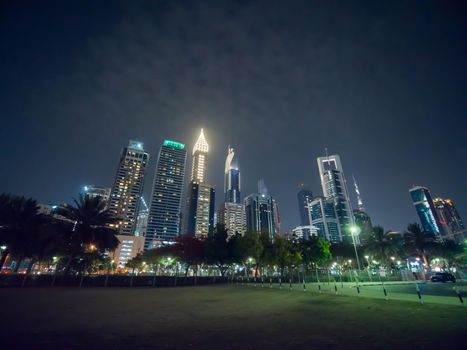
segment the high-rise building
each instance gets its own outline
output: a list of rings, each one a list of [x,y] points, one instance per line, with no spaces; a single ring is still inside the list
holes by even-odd
[[[130,141],[128,146],[123,148],[121,154],[114,183],[111,194],[110,203],[110,209],[115,216],[120,219],[116,225],[115,225],[120,234],[129,235],[133,235],[135,230],[137,217],[139,211],[140,201],[143,192],[144,178],[145,172],[149,157],[149,153],[145,152],[142,142]]]
[[[218,210],[217,215],[217,222],[224,225],[230,234],[238,233],[243,235],[246,230],[246,217],[244,204],[241,201],[241,194],[240,190],[241,186],[240,172],[236,155],[233,149],[229,145],[225,164],[224,179],[224,195],[225,201]]]
[[[229,146],[228,148],[228,152],[225,164],[224,189],[225,198],[225,202],[232,203],[241,203],[240,193],[240,189],[241,185],[240,180],[240,171],[238,165],[237,157],[235,155],[234,149]]]
[[[281,225],[279,211],[279,206],[277,202],[273,197],[272,200],[273,217],[274,229],[274,234],[279,234],[281,230]]]
[[[141,237],[146,236],[148,220],[149,213],[149,209],[143,196],[140,199],[140,206],[139,211],[137,217],[136,226],[134,235],[138,237]]]
[[[333,200],[343,240],[347,242],[352,242],[352,237],[351,228],[354,223],[352,208],[344,174],[340,158],[338,155],[327,155],[324,157],[320,157],[317,159],[321,182],[324,197]]]
[[[245,208],[243,204],[225,202],[219,209],[217,215],[218,223],[223,224],[230,234],[238,233],[242,235],[246,232],[246,219]]]
[[[83,194],[91,198],[99,198],[103,201],[108,205],[111,193],[111,189],[110,188],[91,185],[85,185],[83,188]]]
[[[297,194],[298,205],[300,217],[300,224],[301,226],[310,225],[309,217],[308,213],[309,211],[308,207],[309,203],[313,199],[313,195],[311,190],[302,187],[300,191]]]
[[[340,243],[342,240],[341,226],[340,226],[333,198],[326,198],[319,196],[313,198],[309,204],[309,215],[312,226],[316,228],[318,236],[333,243]]]
[[[246,222],[247,231],[254,232],[268,232],[269,236],[273,238],[276,232],[275,231],[274,218],[273,201],[272,197],[267,194],[254,193],[250,195],[245,198],[245,202]]]
[[[423,230],[427,233],[435,234],[439,239],[443,240],[445,233],[442,227],[438,213],[434,205],[429,189],[421,186],[415,186],[409,190],[412,200],[420,220]]]
[[[214,229],[214,225],[215,191],[213,187],[206,183],[207,157],[209,150],[209,146],[204,135],[203,128],[194,146],[193,151],[192,176],[188,187],[188,191],[184,221],[184,230],[183,234],[190,234],[198,236],[205,236]]]
[[[357,198],[357,207],[359,211],[365,212],[365,208],[364,207],[363,202],[358,186],[356,182],[356,180],[354,176],[351,177],[353,177],[354,187]]]
[[[438,214],[439,219],[441,224],[449,237],[458,240],[462,240],[466,232],[465,226],[455,206],[453,201],[450,199],[435,198],[433,201],[434,206]]]
[[[144,237],[140,236],[116,235],[117,239],[119,240],[119,244],[117,248],[113,251],[109,252],[108,256],[113,262],[113,266],[117,269],[121,269],[125,268],[128,261],[135,257],[143,251],[144,241]]]
[[[148,220],[148,224],[145,242],[145,249],[151,249],[154,245],[158,246],[166,243],[173,242],[176,236],[180,234],[180,228],[182,193],[183,189],[186,159],[186,152],[185,145],[176,141],[165,140],[162,145],[159,152],[155,173]]]

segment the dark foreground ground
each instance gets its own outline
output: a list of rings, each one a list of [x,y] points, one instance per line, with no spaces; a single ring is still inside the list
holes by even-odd
[[[467,343],[467,307],[378,300],[363,298],[305,292],[238,286],[208,286],[157,289],[99,288],[76,289],[72,288],[21,288],[0,289],[0,349],[216,349],[351,349],[355,348],[378,349],[442,349],[450,347],[463,348]]]

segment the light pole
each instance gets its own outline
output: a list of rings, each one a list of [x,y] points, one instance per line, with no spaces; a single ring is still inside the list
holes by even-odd
[[[359,271],[361,268],[359,258],[357,250],[355,236],[358,235],[359,231],[359,229],[357,226],[353,225],[350,228],[352,239],[354,247],[355,254],[358,268]]]

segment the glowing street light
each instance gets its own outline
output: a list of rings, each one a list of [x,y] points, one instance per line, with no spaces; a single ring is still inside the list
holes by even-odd
[[[359,234],[360,232],[360,231],[359,227],[355,225],[351,225],[350,228],[350,230],[354,247],[357,264],[359,271],[361,268],[356,245],[356,241],[355,236]]]

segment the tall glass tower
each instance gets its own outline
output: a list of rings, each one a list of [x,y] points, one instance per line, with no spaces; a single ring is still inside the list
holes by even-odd
[[[213,230],[214,224],[214,213],[215,191],[213,187],[206,183],[207,157],[209,150],[209,146],[204,135],[203,128],[193,149],[192,175],[188,190],[183,230],[182,234],[190,234],[198,236],[206,236]]]
[[[444,234],[438,213],[435,208],[429,189],[421,186],[415,186],[409,190],[412,200],[418,215],[424,231],[428,233],[435,234],[441,239]]]
[[[229,147],[227,156],[225,164],[224,189],[225,197],[225,202],[232,203],[240,203],[241,200],[240,195],[240,171],[238,165],[237,158],[233,148]]]
[[[128,146],[122,149],[115,179],[111,194],[109,209],[119,220],[116,226],[120,234],[127,235],[134,235],[138,213],[140,206],[140,199],[143,192],[144,176],[149,157],[149,153],[145,152],[143,143],[136,141],[130,141]]]
[[[149,212],[145,243],[146,250],[159,245],[173,241],[180,232],[180,222],[182,193],[184,182],[186,155],[185,145],[181,143],[168,140],[165,140],[160,149],[155,174]]]
[[[301,190],[297,193],[297,197],[300,217],[300,225],[303,226],[311,225],[309,218],[308,211],[309,213],[309,203],[312,201],[313,197],[312,191],[306,188],[301,188]]]
[[[325,198],[333,200],[338,218],[343,239],[348,242],[352,242],[351,227],[354,223],[354,221],[350,199],[342,166],[340,158],[338,155],[329,155],[331,156],[320,157],[317,159],[321,182],[323,193]]]
[[[240,185],[240,172],[236,155],[235,154],[234,149],[229,146],[225,163],[224,180],[224,191],[225,201],[218,210],[217,215],[218,223],[223,224],[230,234],[236,234],[234,233],[244,234],[246,227],[245,209],[243,203],[241,203]]]

